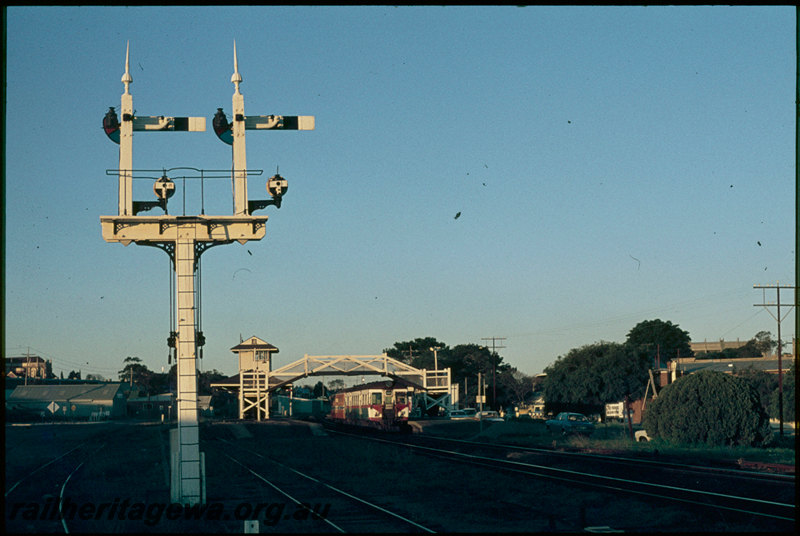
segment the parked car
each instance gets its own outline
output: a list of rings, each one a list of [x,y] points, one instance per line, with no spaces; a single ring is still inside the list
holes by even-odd
[[[476,419],[476,410],[473,408],[466,408],[459,410],[454,410],[450,412],[449,417],[452,420],[463,420],[468,419],[472,420]]]
[[[482,411],[477,413],[476,416],[479,420],[485,421],[496,422],[504,422],[504,420],[497,411],[486,410],[488,411]]]
[[[650,437],[648,435],[646,430],[639,430],[635,432],[634,436],[636,441],[639,442],[646,442],[650,441]]]
[[[594,430],[594,424],[583,414],[567,412],[561,412],[553,419],[546,421],[546,427],[548,431],[561,433],[562,435],[575,434],[580,434],[591,435]]]

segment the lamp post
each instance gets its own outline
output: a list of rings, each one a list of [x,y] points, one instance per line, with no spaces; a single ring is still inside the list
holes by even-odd
[[[441,347],[431,347],[430,350],[434,352],[435,370],[439,371],[438,370],[438,361],[437,352],[443,348]]]

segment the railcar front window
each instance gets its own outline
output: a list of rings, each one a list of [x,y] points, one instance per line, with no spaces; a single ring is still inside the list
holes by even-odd
[[[382,393],[378,392],[374,393],[372,393],[372,404],[374,405],[378,405],[382,403]]]

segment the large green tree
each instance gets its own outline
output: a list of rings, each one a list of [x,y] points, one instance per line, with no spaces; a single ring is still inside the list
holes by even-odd
[[[497,352],[493,352],[487,347],[471,343],[456,345],[446,354],[443,366],[440,359],[440,367],[451,367],[451,378],[454,383],[466,384],[467,389],[465,401],[472,405],[478,393],[478,374],[480,373],[486,388],[484,392],[488,405],[494,409],[507,404],[509,396],[505,384],[501,379],[511,368]],[[496,399],[493,398],[496,393]]]
[[[571,350],[566,356],[559,357],[554,363],[545,369],[546,376],[543,383],[543,393],[547,409],[555,413],[568,410],[579,411],[585,413],[601,413],[605,404],[621,401],[628,395],[633,400],[643,395],[648,379],[648,372],[651,362],[647,354],[636,350],[629,345],[611,342],[599,342]]]
[[[501,376],[511,368],[497,352],[493,352],[487,347],[475,344],[462,344],[451,347],[433,337],[423,337],[409,341],[395,342],[393,347],[383,350],[388,356],[421,369],[433,370],[436,357],[439,369],[451,368],[451,382],[467,386],[465,397],[462,401],[472,404],[477,394],[477,379],[480,372],[487,386],[485,394],[490,405],[495,408],[506,402],[509,397],[505,383],[500,381]],[[497,401],[491,399],[495,392]],[[438,348],[434,356],[433,348]]]
[[[714,371],[705,370],[680,378],[664,388],[648,408],[643,423],[649,435],[677,443],[716,445],[738,445],[759,446],[768,444],[772,438],[768,417],[761,404],[758,393],[751,382],[746,379]]]
[[[662,365],[669,360],[681,357],[689,357],[693,355],[690,345],[691,340],[687,331],[680,329],[679,325],[657,319],[643,321],[634,326],[627,335],[626,343],[636,351],[647,353],[654,361],[657,357]]]
[[[149,370],[139,357],[135,357],[127,356],[123,362],[125,367],[118,372],[120,381],[136,385],[146,392],[149,392],[153,376],[153,372]]]
[[[383,349],[388,356],[410,365],[416,368],[433,370],[437,359],[440,368],[445,368],[442,364],[447,358],[449,350],[446,344],[442,343],[433,337],[424,337],[422,338],[417,338],[411,341],[395,342],[393,348]],[[435,355],[434,348],[437,348]]]
[[[749,381],[759,396],[760,403],[768,415],[778,418],[778,411],[772,412],[770,407],[772,395],[778,388],[778,380],[777,375],[767,373],[767,372],[756,370],[751,366],[747,368],[739,370],[734,368],[734,375]]]
[[[759,331],[748,343],[753,345],[755,349],[758,353],[754,357],[771,354],[777,347],[777,341],[772,339],[772,334],[768,331]]]
[[[202,372],[198,371],[198,395],[211,395],[213,391],[211,384],[227,378],[228,376],[213,368],[211,371],[204,371]]]

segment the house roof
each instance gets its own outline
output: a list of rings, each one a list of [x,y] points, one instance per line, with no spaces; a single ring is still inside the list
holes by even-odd
[[[46,363],[46,360],[36,355],[32,355],[28,356],[3,357],[5,363],[12,364],[18,364],[22,365],[25,364]]]
[[[739,372],[743,370],[751,368],[758,371],[777,373],[778,369],[778,362],[777,358],[772,359],[764,358],[754,358],[752,359],[742,358],[736,359],[698,359],[690,361],[679,360],[677,364],[677,369],[685,374],[689,374],[704,370],[710,370],[731,373],[735,371]],[[791,363],[785,361],[782,368],[784,372],[788,370]]]
[[[258,338],[258,337],[253,336],[248,339],[242,342],[238,345],[231,348],[231,351],[235,352],[243,350],[259,349],[260,350],[266,350],[269,352],[276,353],[280,352],[278,348]]]
[[[170,392],[156,395],[133,397],[127,399],[129,403],[133,402],[137,403],[170,402],[174,402],[174,395]]]
[[[115,398],[124,396],[121,391],[122,383],[106,383],[101,384],[59,385],[37,385],[17,386],[6,401],[62,401],[89,402],[101,400],[111,401]]]

